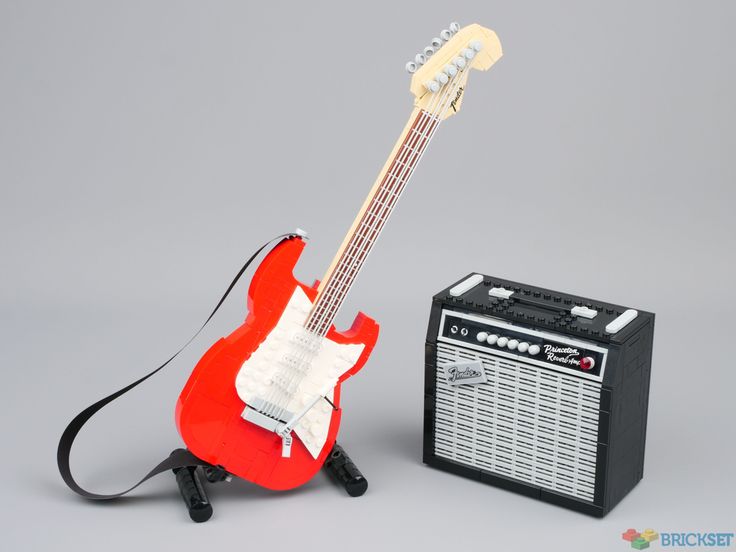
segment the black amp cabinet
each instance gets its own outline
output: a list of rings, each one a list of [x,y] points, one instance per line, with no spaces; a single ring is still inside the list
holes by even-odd
[[[643,469],[654,322],[654,314],[473,273],[434,296],[426,341],[424,434],[423,459],[428,465],[596,516],[605,516],[643,477]]]

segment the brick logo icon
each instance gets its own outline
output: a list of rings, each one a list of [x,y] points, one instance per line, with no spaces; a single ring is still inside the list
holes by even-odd
[[[644,531],[640,532],[635,529],[631,528],[625,531],[622,535],[622,539],[630,543],[631,548],[638,550],[648,549],[651,543],[659,538],[659,534],[653,529],[645,529]]]

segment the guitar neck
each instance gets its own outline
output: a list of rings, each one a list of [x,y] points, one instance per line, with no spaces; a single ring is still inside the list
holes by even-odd
[[[356,217],[319,286],[316,300],[305,324],[306,329],[319,335],[324,335],[332,323],[365,260],[370,252],[428,144],[440,120],[418,107],[413,110],[406,125]]]

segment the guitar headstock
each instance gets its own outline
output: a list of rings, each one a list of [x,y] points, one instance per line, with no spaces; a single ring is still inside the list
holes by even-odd
[[[452,23],[449,29],[443,30],[437,38],[411,61],[406,64],[406,70],[412,74],[410,90],[415,95],[415,105],[443,119],[450,117],[460,109],[470,69],[488,70],[502,55],[501,43],[494,32],[475,23],[462,28],[456,23]]]

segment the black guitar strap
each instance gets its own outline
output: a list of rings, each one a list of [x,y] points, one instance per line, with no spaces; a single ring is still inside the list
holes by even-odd
[[[106,500],[118,498],[130,492],[155,475],[173,469],[192,466],[210,466],[210,464],[198,458],[186,449],[179,449],[158,464],[137,483],[128,489],[118,493],[110,494],[99,494],[90,492],[82,488],[73,478],[70,467],[70,452],[75,439],[81,429],[92,416],[108,404],[137,386],[161,370],[174,360],[202,331],[219,309],[243,274],[259,254],[271,244],[278,240],[290,239],[298,234],[292,233],[280,235],[270,240],[260,247],[244,264],[203,324],[187,342],[167,360],[148,374],[119,390],[89,406],[77,415],[68,425],[61,436],[57,451],[57,463],[61,476],[69,488],[85,498],[97,500]]]

